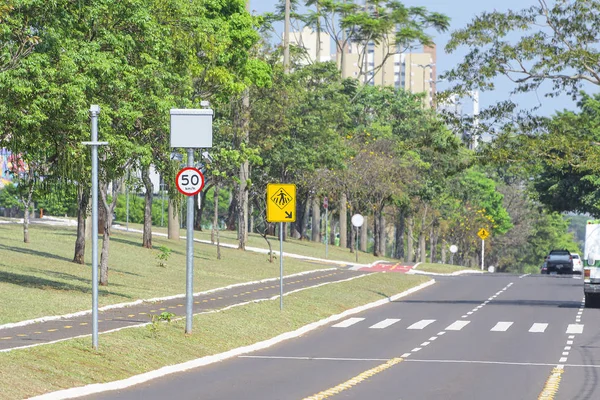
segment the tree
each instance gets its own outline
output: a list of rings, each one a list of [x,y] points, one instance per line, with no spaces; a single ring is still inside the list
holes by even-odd
[[[29,13],[29,2],[25,2],[20,0],[5,0],[4,4],[0,4],[0,73],[7,71],[16,67],[21,59],[29,55],[40,42],[40,37],[36,35],[32,34],[38,27],[34,21],[34,14]],[[34,2],[35,13],[38,15],[44,13],[44,7],[35,7],[42,5],[41,2]]]
[[[446,47],[447,52],[453,52],[465,45],[469,50],[463,61],[455,68],[441,77],[456,83],[448,92],[455,93],[465,93],[472,90],[495,90],[498,77],[504,77],[514,84],[510,94],[543,91],[545,96],[553,97],[565,92],[575,97],[585,83],[600,85],[600,52],[595,45],[600,39],[598,30],[588,28],[600,23],[600,2],[596,0],[586,1],[558,1],[550,7],[546,0],[538,0],[538,4],[520,11],[486,12],[474,18],[465,28],[455,31]],[[483,123],[487,118],[489,123],[526,124],[527,129],[536,128],[537,122],[528,109],[518,114],[516,104],[509,98],[481,112],[480,116]],[[492,127],[481,123],[481,129],[487,129]]]

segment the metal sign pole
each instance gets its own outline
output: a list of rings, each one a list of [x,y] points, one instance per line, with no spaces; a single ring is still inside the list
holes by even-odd
[[[325,248],[326,252],[325,257],[328,258],[328,217],[328,208],[325,208],[325,244],[326,244]]]
[[[484,268],[484,250],[485,240],[482,239],[482,243],[481,258],[481,270],[485,269]]]
[[[356,261],[358,264],[358,237],[359,233],[358,229],[359,229],[357,225],[356,227],[356,244],[355,251]]]
[[[92,331],[92,340],[94,349],[98,350],[98,149],[96,144],[92,144]],[[99,111],[99,107],[92,106],[90,109],[91,118],[92,142],[97,142],[98,134],[98,127],[97,122]]]
[[[284,309],[283,308],[283,222],[280,222],[280,275],[280,310]]]
[[[188,196],[187,201],[187,220],[186,265],[186,323],[185,334],[192,334],[193,302],[193,271],[194,243],[193,239],[194,215],[194,196]],[[188,147],[187,152],[188,157],[187,164],[188,167],[194,167],[194,150]]]

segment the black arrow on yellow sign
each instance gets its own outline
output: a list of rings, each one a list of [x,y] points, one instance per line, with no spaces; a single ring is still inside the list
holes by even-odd
[[[292,219],[292,214],[294,213],[290,212],[287,212],[286,210],[285,215],[287,219]]]

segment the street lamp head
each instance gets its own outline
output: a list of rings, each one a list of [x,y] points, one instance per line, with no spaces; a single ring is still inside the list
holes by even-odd
[[[200,102],[201,107],[205,108],[205,109],[210,107],[210,102],[206,100],[204,100]]]
[[[89,111],[91,115],[95,116],[99,114],[100,112],[100,106],[98,105],[91,105],[90,109]]]

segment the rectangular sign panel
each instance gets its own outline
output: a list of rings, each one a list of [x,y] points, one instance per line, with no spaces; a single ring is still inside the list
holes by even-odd
[[[170,124],[170,137],[171,147],[192,148],[208,148],[212,147],[212,129],[213,109],[171,109],[170,112],[171,119]]]
[[[266,200],[267,208],[267,222],[296,222],[296,184],[267,184],[267,196]]]

